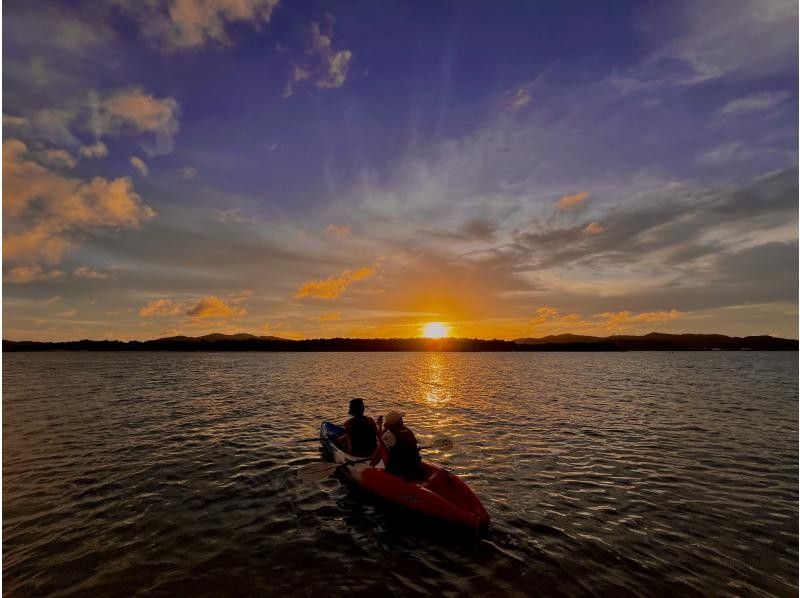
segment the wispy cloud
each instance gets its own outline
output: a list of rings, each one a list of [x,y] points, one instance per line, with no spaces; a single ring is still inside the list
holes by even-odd
[[[723,165],[734,161],[748,159],[752,154],[753,151],[740,142],[730,142],[718,146],[702,153],[697,158],[698,163],[712,165]]]
[[[518,88],[508,100],[506,104],[506,110],[511,111],[518,110],[530,104],[532,97],[528,89],[524,88]]]
[[[345,83],[353,55],[351,51],[346,49],[337,51],[333,49],[332,33],[335,20],[332,16],[327,15],[321,23],[314,21],[310,27],[310,40],[306,53],[306,62],[292,65],[292,73],[284,91],[283,97],[288,98],[293,94],[298,84],[309,79],[316,86],[322,88],[339,88]]]
[[[328,224],[325,228],[325,232],[328,236],[336,238],[344,238],[348,237],[351,233],[351,228],[346,225]]]
[[[724,105],[720,111],[720,115],[727,116],[739,115],[755,112],[770,111],[785,101],[791,95],[787,92],[759,92],[731,100]]]
[[[151,301],[139,310],[139,315],[143,317],[160,316],[173,316],[185,313],[186,309],[185,304],[172,301],[168,299],[157,299]]]
[[[336,299],[342,295],[352,283],[368,278],[372,276],[377,272],[377,268],[373,266],[366,267],[352,271],[348,270],[343,272],[338,276],[333,276],[323,280],[313,280],[305,282],[298,288],[295,294],[295,298],[311,298],[327,300],[331,300]]]
[[[80,266],[74,270],[73,275],[79,278],[87,279],[92,280],[104,280],[109,278],[110,276],[109,272],[94,269],[87,266]]]
[[[136,156],[130,156],[130,163],[142,176],[147,177],[149,174],[149,170],[147,164],[140,158]]]
[[[198,169],[195,167],[185,167],[180,170],[180,174],[182,178],[189,180],[194,179],[198,173]]]
[[[643,323],[661,323],[685,316],[686,313],[673,309],[668,311],[662,311],[646,312],[635,314],[627,310],[616,312],[605,312],[597,315],[602,321],[602,326],[611,330],[616,330],[624,328],[634,324]]]
[[[583,191],[575,194],[562,196],[556,203],[556,208],[559,210],[566,210],[573,209],[583,203],[589,196],[588,192]]]
[[[596,222],[592,222],[583,228],[583,232],[590,235],[595,235],[603,233],[605,229],[600,223]]]
[[[17,266],[9,268],[4,277],[5,282],[13,284],[24,284],[33,282],[58,279],[64,277],[64,271],[56,270],[45,271],[41,266],[36,265],[34,266]]]
[[[338,321],[341,317],[341,312],[337,311],[331,312],[324,312],[313,318],[314,320],[321,321]]]
[[[79,152],[80,156],[89,159],[93,159],[102,158],[108,155],[109,150],[105,143],[98,141],[92,145],[80,146]]]

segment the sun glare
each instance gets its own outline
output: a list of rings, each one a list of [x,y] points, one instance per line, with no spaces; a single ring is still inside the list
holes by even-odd
[[[444,338],[448,336],[450,331],[449,326],[441,322],[429,322],[424,324],[423,329],[423,336],[427,338]]]

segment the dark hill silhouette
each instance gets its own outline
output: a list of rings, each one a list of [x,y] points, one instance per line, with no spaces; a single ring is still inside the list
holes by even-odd
[[[643,336],[631,335],[614,335],[607,337],[581,337],[570,335],[561,335],[557,337],[546,337],[539,339],[520,338],[515,341],[520,344],[549,345],[561,338],[567,337],[571,339],[567,342],[592,344],[597,343],[609,344],[618,350],[670,350],[674,351],[693,350],[797,350],[799,341],[792,339],[785,339],[765,335],[759,336],[733,337],[717,334],[673,334],[652,332]]]
[[[629,335],[615,335],[607,337],[597,337],[565,334],[536,338],[521,338],[514,341],[455,338],[434,339],[418,338],[367,339],[351,338],[328,338],[292,340],[271,336],[259,336],[243,333],[233,335],[211,334],[198,337],[177,336],[145,341],[98,341],[86,340],[62,342],[3,341],[3,351],[93,350],[108,351],[280,351],[298,352],[321,351],[627,351],[634,350],[657,351],[714,350],[798,350],[798,340],[763,336],[733,337],[715,334],[668,334],[655,332],[643,336]]]

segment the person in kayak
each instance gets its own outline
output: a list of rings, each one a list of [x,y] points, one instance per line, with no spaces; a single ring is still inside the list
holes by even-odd
[[[385,467],[386,471],[410,481],[420,480],[424,477],[418,445],[415,435],[404,423],[403,418],[405,414],[394,411],[390,411],[386,416],[385,423],[381,436],[381,444],[385,451],[376,450],[370,465],[374,466],[383,458],[386,463]],[[378,427],[382,425],[384,417],[378,417]]]
[[[346,448],[348,454],[359,457],[371,457],[377,448],[380,431],[374,420],[370,417],[364,415],[365,407],[363,399],[357,398],[350,401],[348,413],[353,416],[344,423],[345,433],[334,440],[337,443]]]

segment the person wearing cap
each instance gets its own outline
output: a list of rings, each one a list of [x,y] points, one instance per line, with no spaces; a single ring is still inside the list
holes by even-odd
[[[380,432],[378,427],[372,418],[364,415],[365,408],[364,401],[359,398],[350,400],[348,413],[353,416],[344,423],[345,433],[334,440],[345,445],[348,454],[359,457],[369,457],[373,455],[376,449]]]
[[[405,414],[395,411],[391,411],[386,415],[385,424],[381,436],[381,444],[385,451],[376,450],[371,463],[374,467],[380,459],[384,458],[386,471],[411,481],[421,479],[423,475],[418,444],[414,434],[404,423],[403,418]],[[379,429],[383,422],[383,417],[378,417],[378,423]]]

